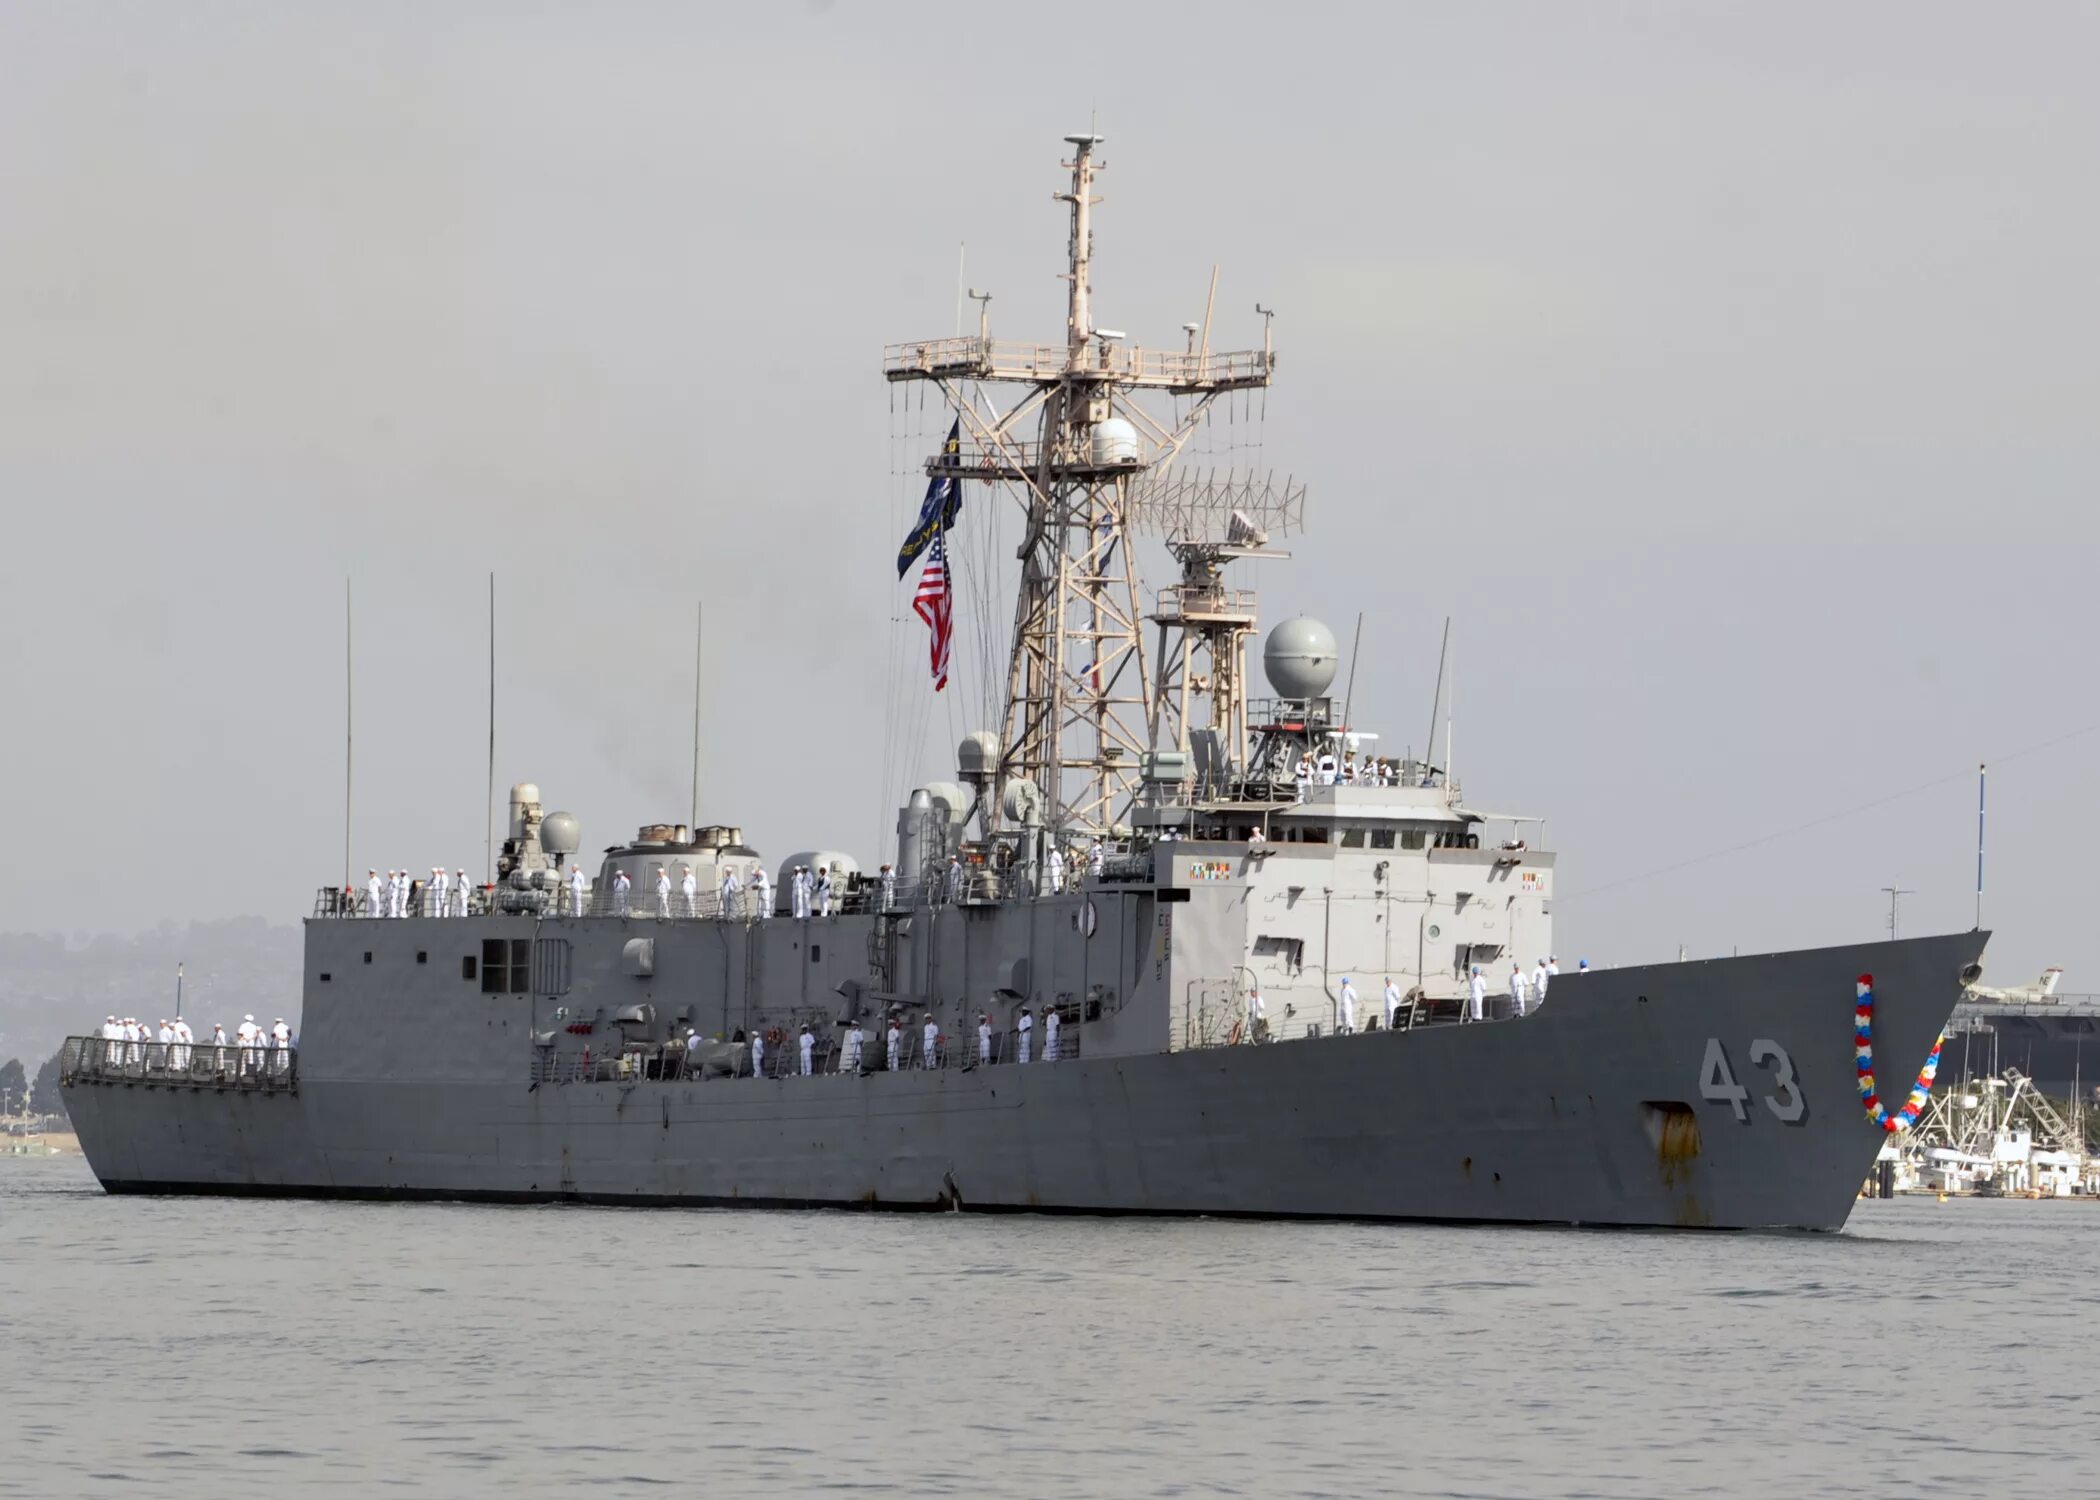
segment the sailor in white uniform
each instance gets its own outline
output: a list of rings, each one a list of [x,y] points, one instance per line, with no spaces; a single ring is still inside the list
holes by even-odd
[[[978,1060],[980,1064],[989,1064],[991,1060],[992,1038],[993,1034],[988,1014],[981,1012],[978,1029]]]
[[[173,1024],[175,1047],[170,1060],[171,1066],[179,1070],[187,1071],[190,1065],[195,1035],[187,1022],[177,1017]]]
[[[1064,888],[1065,872],[1065,863],[1062,851],[1053,844],[1049,851],[1048,858],[1050,886],[1054,894],[1061,894]]]
[[[1547,960],[1541,958],[1537,963],[1531,975],[1531,1007],[1534,1011],[1541,1006],[1546,998],[1551,972]]]
[[[114,1015],[106,1016],[100,1035],[105,1040],[104,1061],[106,1065],[115,1066],[121,1062],[121,1028]]]
[[[1389,1030],[1394,1026],[1402,998],[1401,993],[1393,979],[1389,976],[1385,983],[1384,992],[1385,1014],[1385,1025]]]
[[[457,915],[461,917],[468,916],[471,890],[464,868],[460,868],[456,872],[453,894],[453,899]]]
[[[827,917],[833,913],[833,878],[831,868],[827,866],[820,869],[816,877],[815,888],[816,905],[818,915]]]
[[[741,882],[734,868],[726,865],[722,869],[719,885],[719,897],[720,915],[726,919],[732,919],[738,915],[737,900],[741,890]]]
[[[1471,969],[1469,1019],[1473,1021],[1482,1021],[1485,1017],[1486,982],[1479,966],[1475,965]]]
[[[1018,1038],[1017,1047],[1019,1064],[1028,1064],[1031,1060],[1032,1032],[1034,1023],[1029,1007],[1022,1006],[1017,1024]]]
[[[964,872],[959,861],[959,856],[951,855],[950,865],[946,873],[946,898],[951,903],[958,902],[962,898],[964,883]]]
[[[228,1041],[222,1025],[214,1023],[210,1045],[213,1051],[213,1069],[222,1075],[227,1072],[228,1063],[227,1052]]]
[[[583,917],[585,910],[585,879],[580,865],[572,865],[569,878],[572,916]]]
[[[925,1018],[922,1030],[923,1049],[922,1054],[922,1068],[932,1069],[938,1066],[938,1051],[939,1031],[938,1024],[929,1012]]]
[[[1344,1034],[1353,1033],[1355,1029],[1355,1024],[1357,993],[1351,979],[1345,976],[1341,983],[1339,993],[1339,1005],[1341,1030]]]
[[[392,897],[391,916],[398,918],[405,918],[407,914],[407,905],[409,881],[406,869],[392,871]]]
[[[769,920],[774,915],[772,890],[770,878],[762,867],[754,870],[752,877],[753,902],[756,908],[756,918],[761,921]]]
[[[1313,777],[1313,764],[1310,755],[1300,755],[1294,770],[1294,778],[1296,793],[1296,800],[1301,803],[1306,800]]]
[[[1043,1018],[1044,1024],[1044,1044],[1043,1059],[1046,1063],[1060,1060],[1060,1047],[1061,1014],[1057,1009],[1053,1007],[1045,1010]]]
[[[880,910],[885,912],[893,910],[896,884],[896,874],[891,865],[885,863],[880,866],[879,876],[880,886]]]
[[[697,876],[690,865],[681,865],[682,874],[681,883],[681,893],[683,904],[682,914],[688,918],[698,916],[697,898],[698,892]]]
[[[1557,956],[1549,955],[1545,961],[1548,976],[1555,977],[1559,975]]]
[[[1525,999],[1526,990],[1524,977],[1519,965],[1513,964],[1509,984],[1513,1017],[1522,1018],[1526,1012]]]
[[[1318,760],[1318,769],[1317,779],[1320,785],[1334,785],[1337,778],[1337,761],[1331,751],[1323,751]]]
[[[659,865],[657,873],[658,914],[660,918],[668,918],[671,913],[671,885],[667,869]]]
[[[799,1040],[799,1061],[800,1075],[804,1077],[812,1076],[813,1070],[813,1062],[815,1039],[808,1024],[804,1024],[801,1028]]]
[[[808,918],[809,912],[809,884],[805,866],[798,865],[793,867],[790,880],[791,914],[796,919]]]
[[[900,1070],[902,1035],[901,1022],[893,1015],[889,1022],[886,1033],[887,1067],[893,1072]]]
[[[434,910],[434,914],[441,917],[450,915],[450,878],[442,867],[434,867],[431,885],[432,899],[431,904]]]
[[[382,888],[377,870],[368,870],[368,878],[365,888],[366,898],[364,915],[369,918],[376,918],[382,916]]]
[[[613,887],[615,913],[622,917],[628,916],[630,909],[631,880],[624,868],[616,870]]]
[[[1247,1013],[1247,1033],[1249,1041],[1255,1039],[1260,1028],[1266,1021],[1265,1001],[1257,988],[1250,988],[1248,996]]]
[[[163,1017],[156,1035],[158,1049],[154,1055],[155,1059],[159,1065],[165,1067],[170,1061],[171,1049],[175,1039],[175,1035],[171,1023]]]
[[[243,1076],[260,1070],[260,1064],[256,1054],[262,1040],[262,1029],[254,1022],[254,1018],[252,1014],[246,1015],[235,1033],[241,1056],[240,1071]]]
[[[1088,856],[1088,871],[1090,879],[1097,880],[1101,878],[1105,867],[1105,849],[1102,841],[1096,838],[1091,845]]]
[[[860,1071],[865,1040],[865,1032],[861,1022],[856,1019],[845,1038],[844,1054],[839,1071],[856,1073]]]
[[[270,1033],[270,1040],[273,1051],[271,1071],[281,1075],[288,1070],[291,1033],[288,1023],[281,1017],[277,1017]]]

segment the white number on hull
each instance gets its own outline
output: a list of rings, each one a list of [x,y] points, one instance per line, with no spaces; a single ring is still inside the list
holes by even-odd
[[[1739,1122],[1747,1122],[1749,1117],[1747,1106],[1748,1091],[1737,1082],[1719,1038],[1710,1038],[1707,1044],[1701,1073],[1700,1090],[1703,1098],[1710,1102],[1724,1102],[1731,1105]]]
[[[1753,1065],[1773,1068],[1773,1092],[1762,1100],[1776,1119],[1786,1124],[1800,1124],[1806,1115],[1806,1103],[1798,1087],[1794,1066],[1785,1048],[1775,1040],[1764,1038],[1752,1040],[1748,1055]],[[1729,1104],[1741,1124],[1749,1122],[1748,1091],[1738,1082],[1719,1038],[1709,1038],[1701,1067],[1700,1092],[1705,1101]]]

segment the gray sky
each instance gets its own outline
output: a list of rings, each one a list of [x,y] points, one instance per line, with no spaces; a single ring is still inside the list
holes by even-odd
[[[1004,639],[1006,616],[962,622],[964,683],[935,703],[892,558],[928,413],[893,411],[880,345],[952,330],[958,241],[1002,335],[1055,337],[1060,324],[1059,137],[1096,117],[1107,139],[1096,280],[1099,321],[1171,346],[1221,264],[1217,347],[1258,342],[1255,299],[1276,306],[1281,382],[1215,445],[1309,480],[1311,532],[1258,578],[1267,612],[1365,621],[1357,700],[1397,746],[1423,738],[1443,615],[1457,615],[1457,767],[1475,803],[1542,813],[1562,858],[1561,953],[1617,961],[1874,937],[1899,879],[1910,931],[1969,924],[1977,760],[1993,759],[1989,916],[2000,982],[2061,962],[2074,989],[2100,989],[2100,945],[2081,871],[2100,831],[2093,734],[2013,757],[2100,720],[2088,589],[2099,550],[2095,295],[2099,21],[2091,10],[1916,5],[784,7],[0,5],[0,616],[12,849],[0,882],[6,926],[92,929],[253,911],[289,919],[341,870],[342,579],[358,590],[356,865],[482,865],[486,570],[500,575],[499,781],[534,778],[597,846],[687,809],[692,601],[708,601],[705,817],[738,823],[772,857],[821,843],[874,859],[910,773],[935,774],[982,706],[979,634]],[[1932,789],[1797,834],[1786,831],[1943,777]],[[1012,514],[975,517],[981,549],[1015,540]],[[1779,832],[1755,850],[1653,872]]]

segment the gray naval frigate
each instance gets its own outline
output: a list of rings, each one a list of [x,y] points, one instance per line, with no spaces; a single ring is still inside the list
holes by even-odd
[[[1286,479],[1177,464],[1219,403],[1268,386],[1277,367],[1266,312],[1261,349],[1213,353],[1208,311],[1179,348],[1151,349],[1094,322],[1090,275],[1099,137],[1070,136],[1068,328],[1055,344],[993,339],[983,297],[977,334],[892,346],[883,373],[944,396],[954,433],[927,464],[927,502],[899,569],[971,520],[961,495],[1012,496],[1026,521],[1002,723],[961,743],[953,777],[912,790],[877,869],[839,849],[802,851],[769,866],[736,826],[657,822],[587,860],[576,820],[517,785],[500,858],[471,891],[324,889],[306,925],[300,1032],[293,1044],[220,1047],[81,1035],[65,1046],[65,1102],[92,1168],[109,1192],[1267,1216],[1721,1227],[1840,1228],[1885,1138],[1857,1089],[1856,980],[1873,976],[1872,1059],[1899,1100],[1980,964],[1982,931],[1765,956],[1550,974],[1557,855],[1528,845],[1527,822],[1476,809],[1434,753],[1388,755],[1336,694],[1337,641],[1318,621],[1284,620],[1261,649],[1270,696],[1249,691],[1255,597],[1223,576],[1301,527],[1305,491]],[[1140,537],[1180,569],[1148,602],[1137,573]]]

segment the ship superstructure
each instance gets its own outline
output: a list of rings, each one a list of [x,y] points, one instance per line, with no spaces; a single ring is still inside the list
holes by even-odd
[[[1026,525],[1002,725],[963,738],[953,778],[907,796],[886,861],[820,848],[768,862],[734,826],[655,823],[591,859],[576,821],[519,784],[496,877],[460,909],[423,900],[384,917],[356,891],[324,890],[306,927],[303,1022],[295,1048],[170,1050],[86,1035],[67,1044],[67,1101],[91,1164],[110,1190],[1207,1213],[1825,1228],[1841,1225],[1882,1135],[1857,1104],[1854,980],[1874,973],[1874,1045],[1890,1070],[1922,1060],[1978,963],[1983,933],[1550,978],[1554,856],[1467,802],[1445,766],[1384,754],[1336,695],[1337,642],[1319,621],[1283,620],[1262,646],[1269,697],[1254,695],[1247,658],[1258,601],[1226,576],[1303,525],[1304,488],[1269,476],[1179,473],[1174,466],[1209,401],[1271,380],[1274,348],[1211,353],[1207,325],[1180,349],[1151,350],[1094,322],[1091,269],[1098,136],[1070,136],[1067,337],[1046,346],[967,337],[891,347],[884,375],[948,390],[959,440],[928,460],[930,477],[1001,485],[1018,498]],[[1146,606],[1133,545],[1159,536],[1180,572]],[[964,382],[1020,387],[1002,417],[963,397]],[[1148,412],[1147,393],[1180,398],[1178,418]]]

